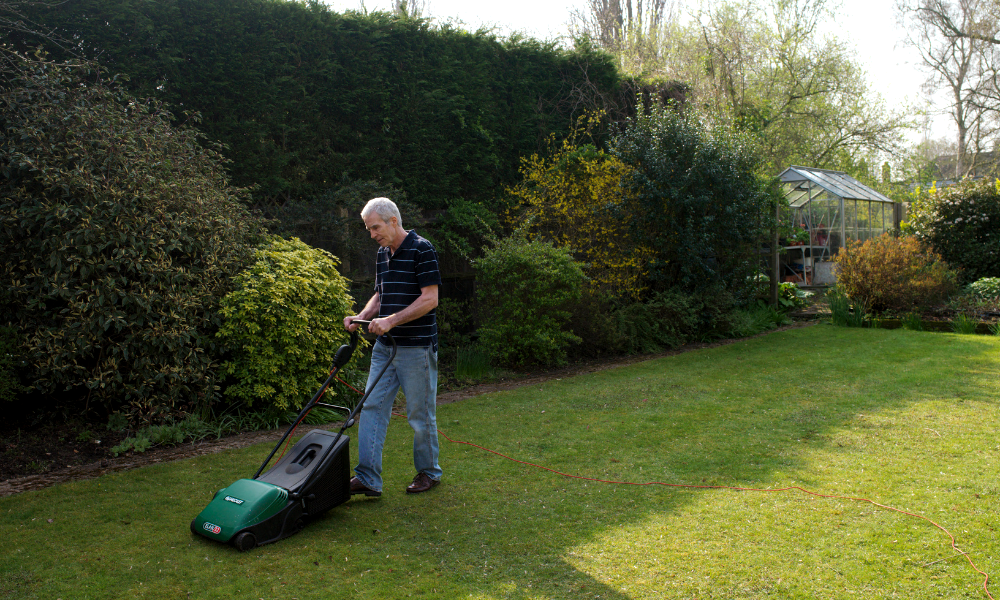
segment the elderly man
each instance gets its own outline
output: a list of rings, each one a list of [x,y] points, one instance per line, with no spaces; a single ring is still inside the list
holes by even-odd
[[[383,335],[390,330],[398,346],[398,353],[362,408],[359,427],[359,461],[350,485],[352,495],[380,496],[382,491],[382,453],[395,396],[401,387],[406,398],[408,422],[414,431],[413,456],[416,476],[406,489],[407,493],[420,493],[431,489],[440,482],[442,471],[438,463],[438,441],[436,425],[437,337],[435,310],[438,303],[438,288],[441,282],[437,256],[433,246],[414,231],[404,230],[397,206],[388,198],[374,198],[362,209],[361,216],[370,235],[381,247],[377,253],[375,292],[359,315],[345,318],[344,325],[350,332],[358,328],[353,319],[372,320],[368,330],[380,337],[373,347],[368,387],[372,386],[374,377],[389,360],[390,349]]]

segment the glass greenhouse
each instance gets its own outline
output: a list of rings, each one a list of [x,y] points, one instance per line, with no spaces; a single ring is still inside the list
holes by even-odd
[[[797,166],[791,166],[780,174],[782,188],[789,205],[794,235],[788,236],[782,245],[786,250],[782,255],[780,269],[782,280],[818,285],[835,283],[830,260],[849,241],[865,241],[897,228],[900,220],[901,205],[843,172]]]

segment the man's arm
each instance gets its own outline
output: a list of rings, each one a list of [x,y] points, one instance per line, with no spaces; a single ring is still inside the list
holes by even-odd
[[[433,285],[421,288],[421,295],[412,303],[404,309],[387,317],[372,320],[369,331],[378,335],[382,335],[394,327],[417,319],[425,315],[438,306],[438,285]],[[378,315],[378,305],[376,305],[374,314]],[[368,311],[367,305],[363,314]]]
[[[351,322],[356,319],[363,320],[370,320],[378,315],[380,307],[380,295],[376,292],[370,299],[363,310],[357,315],[344,317],[344,328],[352,332],[360,326]]]

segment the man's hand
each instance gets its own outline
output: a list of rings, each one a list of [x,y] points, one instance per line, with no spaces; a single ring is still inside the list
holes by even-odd
[[[389,318],[378,318],[371,321],[368,328],[369,332],[373,333],[377,335],[382,335],[390,330],[393,326]]]
[[[345,317],[343,322],[344,326],[347,331],[352,332],[356,330],[360,325],[354,322],[354,320],[359,318],[357,315]]]

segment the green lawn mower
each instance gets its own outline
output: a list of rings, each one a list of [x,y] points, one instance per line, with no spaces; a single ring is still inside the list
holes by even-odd
[[[342,345],[336,353],[329,375],[321,388],[303,408],[252,478],[239,480],[217,492],[212,500],[191,523],[191,532],[222,543],[230,543],[241,552],[288,537],[298,532],[311,520],[349,499],[351,474],[349,440],[344,431],[355,424],[356,418],[375,383],[382,377],[395,355],[398,347],[390,334],[385,334],[392,346],[390,359],[352,410],[319,401],[338,373],[350,359],[358,343],[358,331],[353,331],[349,344]],[[265,473],[261,474],[279,449],[309,412],[316,406],[346,411],[348,415],[338,433],[316,429],[305,435]],[[370,322],[358,320],[362,325]]]

